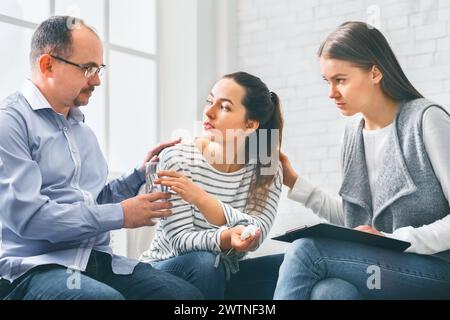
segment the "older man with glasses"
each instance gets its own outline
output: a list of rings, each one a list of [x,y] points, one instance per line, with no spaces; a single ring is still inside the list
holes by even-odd
[[[109,231],[124,228],[134,228],[154,224],[154,219],[170,215],[170,202],[156,201],[170,196],[166,192],[135,196],[144,181],[145,164],[162,149],[178,141],[162,144],[149,151],[142,165],[127,176],[107,183],[107,165],[92,130],[84,123],[84,117],[78,107],[88,104],[91,94],[100,83],[100,74],[104,68],[102,44],[97,34],[82,21],[75,25],[71,23],[75,18],[58,16],[50,18],[39,25],[32,38],[30,58],[32,71],[31,78],[20,91],[11,95],[0,103],[0,287],[0,298],[5,299],[202,299],[200,292],[190,284],[167,273],[153,269],[150,265],[113,254],[109,244]]]

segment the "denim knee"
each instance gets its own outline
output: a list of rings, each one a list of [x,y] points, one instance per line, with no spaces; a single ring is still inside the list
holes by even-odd
[[[313,288],[311,292],[311,300],[359,300],[363,299],[357,288],[352,284],[344,280],[336,278],[327,278],[316,283]]]
[[[303,260],[307,259],[311,259],[312,256],[317,256],[317,252],[318,252],[316,244],[316,239],[312,238],[302,238],[295,241],[287,248],[284,259],[285,261],[288,260],[295,259],[295,260],[299,259]]]
[[[192,258],[194,263],[191,264],[190,272],[200,275],[205,279],[215,280],[219,278],[224,273],[223,266],[220,265],[216,267],[215,264],[216,258],[216,254],[210,252],[202,251],[197,252],[191,252]]]
[[[216,254],[209,252],[193,252],[190,257],[192,262],[187,270],[189,274],[188,277],[189,281],[195,285],[202,293],[206,299],[214,299],[218,300],[223,299],[225,290],[225,271],[224,266],[220,263],[216,268],[215,264],[216,258]]]
[[[76,297],[77,300],[125,300],[124,296],[119,292],[113,288],[105,285],[103,286],[86,288],[82,289]],[[77,289],[72,290],[76,291]],[[76,294],[75,292],[72,293]]]
[[[205,299],[202,293],[195,286],[188,282],[178,278],[177,284],[172,283],[169,288],[168,286],[165,290],[160,290],[160,299],[167,300],[203,300]]]

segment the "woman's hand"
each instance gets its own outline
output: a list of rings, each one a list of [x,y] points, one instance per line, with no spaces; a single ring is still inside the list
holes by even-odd
[[[233,248],[238,252],[247,252],[253,250],[257,246],[259,239],[260,235],[260,231],[261,230],[257,229],[255,235],[251,235],[245,240],[241,240],[241,235],[245,228],[245,226],[239,225],[238,226],[231,228],[231,247]]]
[[[288,158],[285,154],[280,151],[280,160],[282,164],[283,170],[283,184],[292,189],[295,183],[298,178],[298,175],[292,166]]]
[[[160,178],[156,179],[155,183],[170,187],[170,189],[176,193],[185,201],[194,205],[202,213],[209,223],[217,226],[221,226],[227,223],[221,202],[216,199],[193,182],[187,177],[181,173],[173,171],[164,170],[157,173]]]
[[[385,236],[382,233],[368,225],[362,225],[355,228],[354,229],[356,230],[365,232],[381,236]]]
[[[208,198],[209,194],[197,185],[184,175],[180,173],[175,171],[170,171],[164,170],[157,173],[160,178],[156,179],[155,182],[156,184],[160,184],[171,188],[171,190],[178,194],[182,199],[198,207],[199,202],[203,199]]]

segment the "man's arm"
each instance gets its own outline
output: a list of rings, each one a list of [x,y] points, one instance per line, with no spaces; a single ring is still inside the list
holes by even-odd
[[[130,198],[136,196],[138,192],[140,187],[145,181],[145,177],[143,173],[138,169],[134,169],[134,171],[129,175],[125,177],[121,177],[117,179],[112,180],[104,187],[100,193],[97,198],[97,203],[102,204],[113,203],[117,203]]]
[[[122,228],[134,228],[155,224],[154,218],[166,217],[171,214],[170,203],[156,201],[161,199],[168,198],[170,194],[157,193],[142,195],[125,200],[120,203],[99,205],[93,204],[87,204],[81,200],[75,203],[59,203],[41,193],[42,181],[42,173],[38,164],[31,155],[26,126],[20,115],[1,109],[0,116],[0,177],[0,202],[2,206],[0,213],[0,223],[22,238],[41,240],[45,240],[55,243],[70,241],[81,241],[104,232]]]
[[[42,181],[42,174],[37,162],[32,159],[28,142],[28,137],[25,123],[20,116],[5,110],[0,113],[0,169],[0,201],[2,208],[0,215],[0,222],[22,238],[47,240],[51,242],[82,240],[96,235],[102,232],[121,228],[123,224],[123,211],[121,204],[97,205],[87,205],[82,202],[71,204],[64,204],[58,203],[41,193]]]
[[[166,148],[172,146],[181,142],[181,138],[179,138],[174,140],[158,144],[158,145],[149,150],[145,157],[143,162],[140,167],[135,169],[130,175],[113,180],[107,184],[98,196],[97,201],[99,204],[112,203],[116,203],[128,199],[137,195],[140,187],[145,181],[145,166],[150,161],[157,161],[159,153]]]

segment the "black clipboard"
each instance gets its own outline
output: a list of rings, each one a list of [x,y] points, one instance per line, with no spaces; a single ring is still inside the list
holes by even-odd
[[[286,242],[292,242],[298,239],[308,237],[318,237],[359,243],[372,246],[375,246],[402,252],[406,250],[411,244],[407,242],[391,238],[376,235],[344,227],[336,225],[324,223],[320,223],[312,226],[305,226],[287,231],[285,234],[271,238],[271,239]]]

